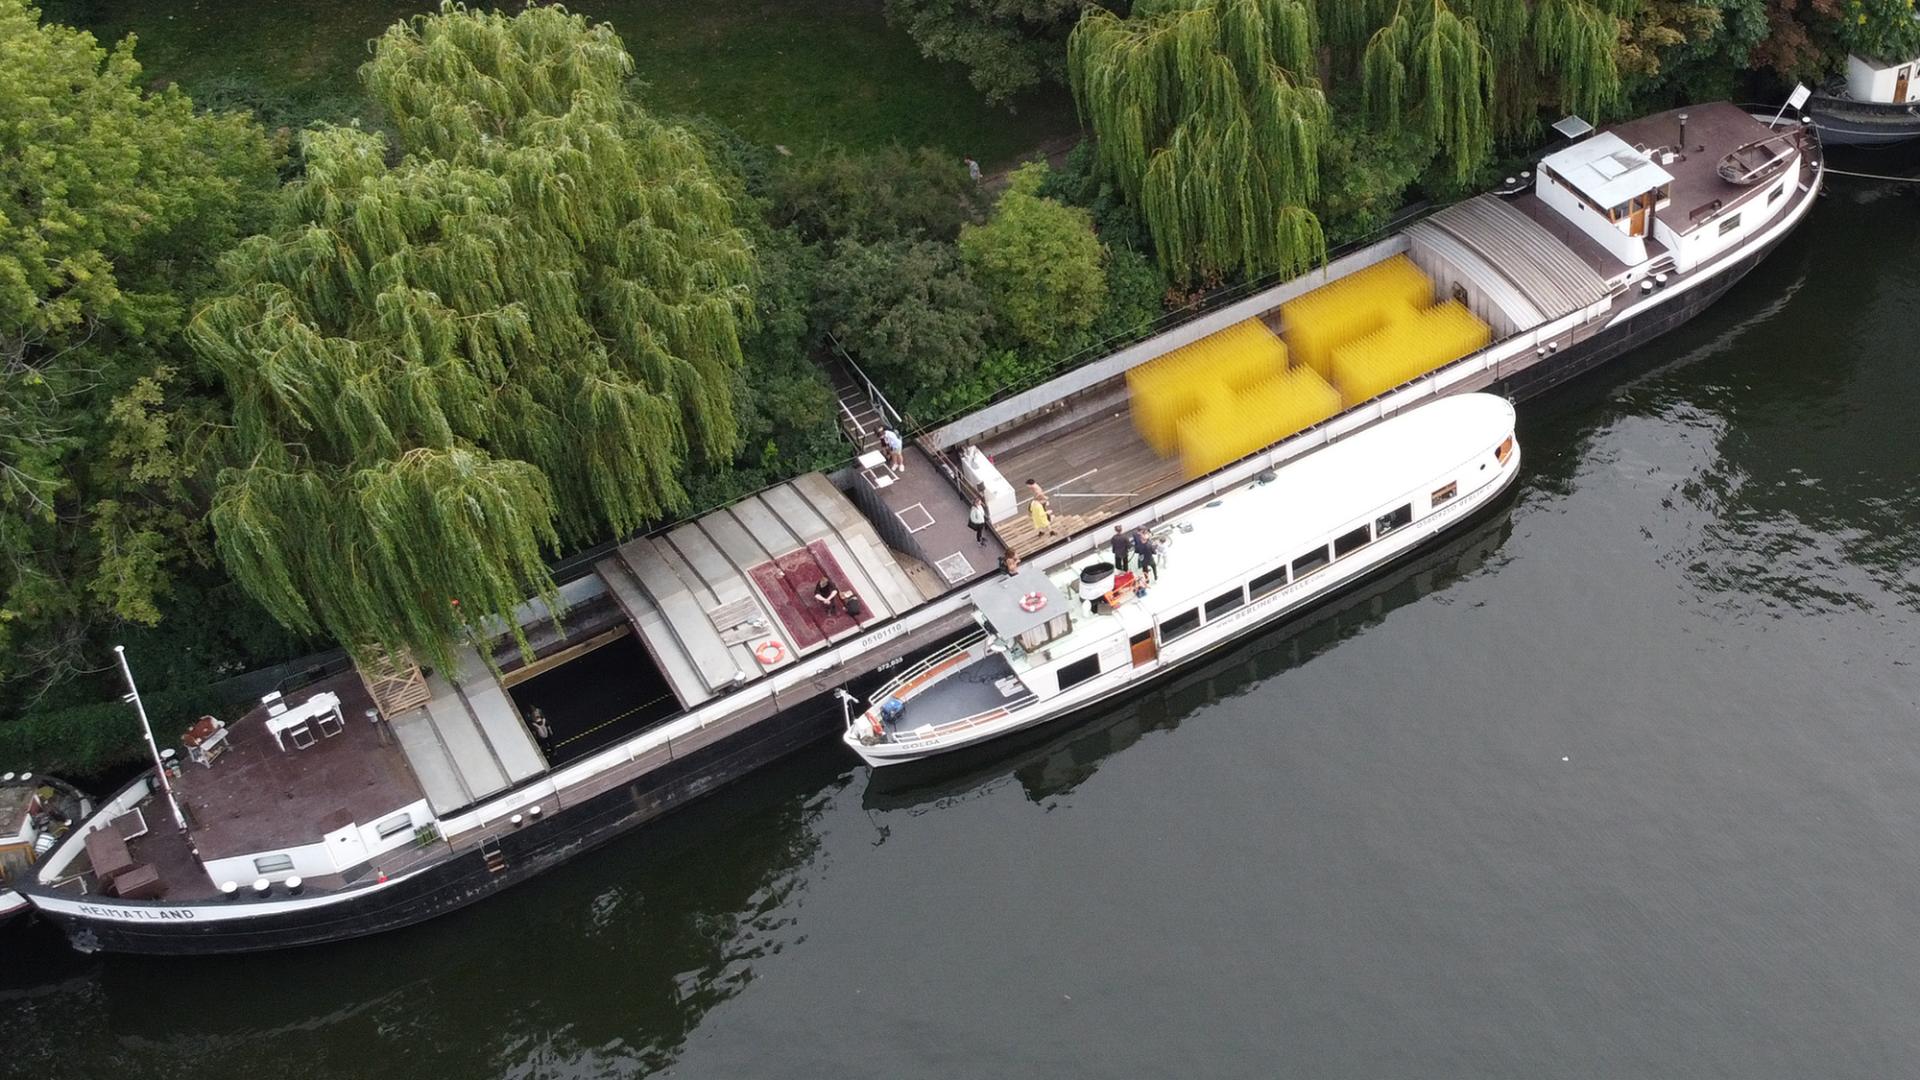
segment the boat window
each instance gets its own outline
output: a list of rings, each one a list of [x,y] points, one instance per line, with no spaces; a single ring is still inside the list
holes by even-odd
[[[1200,609],[1194,608],[1178,614],[1162,618],[1160,622],[1160,640],[1163,644],[1193,631],[1200,625]]]
[[[1057,672],[1059,688],[1062,692],[1099,674],[1099,656],[1094,654],[1061,666]]]
[[[1371,541],[1371,537],[1368,526],[1363,525],[1336,538],[1334,542],[1335,558],[1344,557],[1365,546]]]
[[[290,855],[280,854],[258,857],[253,860],[256,871],[263,876],[271,874],[292,871],[294,867],[294,863]]]
[[[1500,445],[1496,451],[1496,456],[1498,461],[1503,464],[1510,458],[1514,444],[1514,440],[1512,436],[1508,436]]]
[[[1383,537],[1392,532],[1411,523],[1412,517],[1411,504],[1406,504],[1376,519],[1375,525],[1376,537]]]
[[[1284,564],[1268,572],[1253,578],[1249,585],[1249,590],[1252,597],[1257,599],[1278,590],[1287,584],[1287,568]]]
[[[1130,637],[1129,642],[1131,646],[1138,646],[1148,643],[1152,638],[1152,631],[1149,629],[1134,634]]]
[[[1221,594],[1207,601],[1205,605],[1205,617],[1210,621],[1244,605],[1246,601],[1244,592],[1237,586],[1233,591]]]
[[[1736,213],[1722,220],[1718,231],[1719,235],[1723,236],[1737,229],[1740,225],[1741,215]]]
[[[1431,497],[1431,506],[1435,508],[1457,496],[1457,482],[1450,482],[1442,487],[1433,491]]]
[[[402,812],[376,824],[376,833],[381,840],[413,829],[410,814]]]
[[[1293,560],[1291,565],[1294,579],[1298,579],[1328,565],[1330,561],[1326,547],[1322,546]]]
[[[1771,191],[1768,196],[1767,201],[1769,205],[1775,202],[1779,199],[1784,196],[1786,185],[1783,183]]]

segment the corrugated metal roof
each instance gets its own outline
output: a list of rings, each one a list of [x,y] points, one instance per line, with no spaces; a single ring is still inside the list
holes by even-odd
[[[1500,289],[1503,281],[1513,294],[1502,304],[1503,310],[1525,313],[1518,300],[1536,310],[1542,321],[1560,317],[1609,296],[1609,288],[1600,275],[1557,237],[1494,195],[1481,195],[1447,207],[1410,228],[1415,243],[1430,243],[1457,254],[1462,247],[1476,256],[1484,271],[1477,276],[1490,293]],[[1516,319],[1516,325],[1532,325]]]

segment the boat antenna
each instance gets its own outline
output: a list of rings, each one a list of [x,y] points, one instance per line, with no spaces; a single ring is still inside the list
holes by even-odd
[[[115,645],[114,649],[129,691],[123,698],[134,706],[155,765],[158,781],[176,821],[182,831],[186,830],[186,821],[171,785],[165,763],[161,757],[150,723],[126,658],[123,645]]]

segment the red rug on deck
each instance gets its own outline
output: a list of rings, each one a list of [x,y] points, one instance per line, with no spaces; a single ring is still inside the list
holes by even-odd
[[[797,549],[749,569],[748,573],[767,600],[775,618],[785,630],[790,644],[797,650],[806,649],[830,636],[840,634],[876,617],[871,605],[863,596],[863,611],[858,622],[838,610],[829,616],[813,597],[814,586],[822,576],[830,579],[844,596],[851,588],[849,580],[823,541],[815,541],[804,549]]]

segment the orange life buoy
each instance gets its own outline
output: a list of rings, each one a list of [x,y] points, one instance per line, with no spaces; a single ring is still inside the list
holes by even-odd
[[[757,647],[753,652],[756,657],[764,666],[770,666],[781,662],[785,656],[784,646],[778,640],[768,640]]]
[[[1044,594],[1034,591],[1023,595],[1019,601],[1019,608],[1028,613],[1034,613],[1043,609],[1047,603],[1047,599]]]

